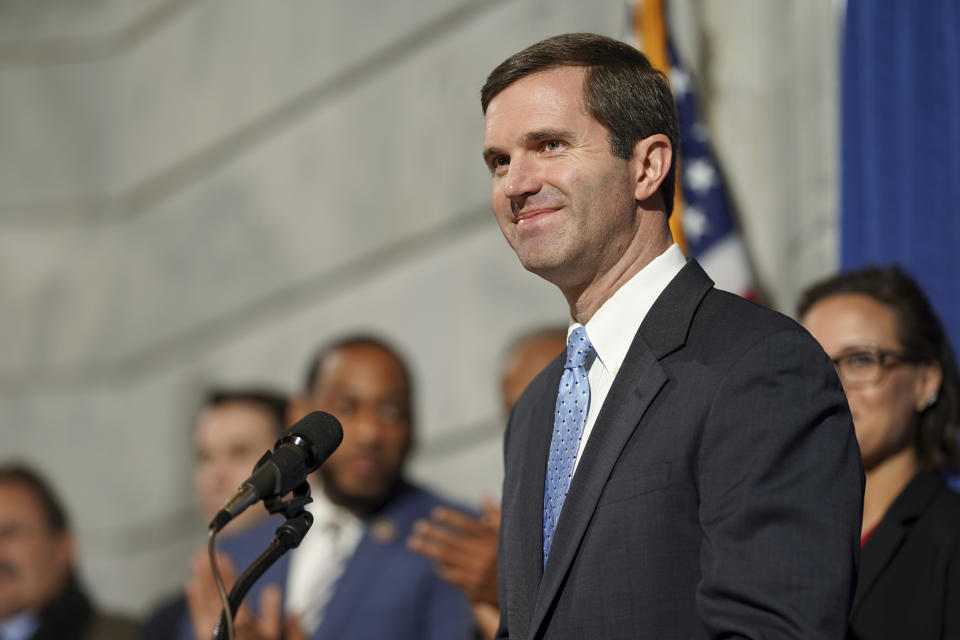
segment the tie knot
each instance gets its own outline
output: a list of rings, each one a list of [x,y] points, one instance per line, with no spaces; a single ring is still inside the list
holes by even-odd
[[[567,356],[565,368],[574,368],[583,366],[594,349],[583,326],[579,326],[569,335],[567,346]]]

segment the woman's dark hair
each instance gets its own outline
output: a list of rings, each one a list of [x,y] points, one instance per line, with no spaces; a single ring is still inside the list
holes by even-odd
[[[960,379],[953,351],[942,325],[925,294],[913,278],[898,266],[883,267],[870,267],[837,275],[814,284],[802,294],[798,307],[798,317],[804,316],[814,304],[826,298],[841,294],[858,294],[867,296],[889,307],[895,314],[898,340],[907,354],[920,362],[938,362],[942,371],[942,381],[935,403],[920,412],[915,446],[923,466],[960,468],[960,452],[958,448],[958,429],[960,425]]]

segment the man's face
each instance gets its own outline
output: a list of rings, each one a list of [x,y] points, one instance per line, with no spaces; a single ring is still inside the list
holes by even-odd
[[[501,230],[525,267],[563,289],[579,287],[590,283],[597,275],[610,269],[625,252],[636,232],[636,207],[629,161],[612,156],[607,130],[586,112],[581,99],[585,70],[578,67],[562,67],[529,75],[508,86],[491,101],[485,114],[484,159],[493,177],[492,206]]]
[[[343,442],[320,469],[326,491],[335,502],[363,511],[377,507],[399,476],[411,442],[410,404],[408,383],[399,364],[392,356],[375,346],[358,345],[342,348],[328,355],[320,365],[318,381],[311,395],[312,408],[333,414],[343,424]]]
[[[277,438],[277,430],[274,420],[266,411],[254,403],[235,401],[204,409],[198,417],[194,432],[195,461],[194,474],[195,489],[205,517],[211,520],[226,501],[251,474],[256,463],[264,452],[272,449]],[[263,506],[259,505],[244,512],[228,525],[236,530],[244,528],[266,514]]]
[[[52,601],[63,587],[70,573],[73,562],[73,546],[71,536],[67,533],[54,531],[50,526],[33,492],[26,486],[18,482],[1,482],[0,487],[0,621],[29,610],[35,610]]]

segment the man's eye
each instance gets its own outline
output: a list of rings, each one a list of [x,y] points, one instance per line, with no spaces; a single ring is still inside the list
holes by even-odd
[[[543,146],[544,150],[553,152],[558,151],[563,149],[565,145],[562,141],[558,140],[550,140],[545,142]]]
[[[356,403],[348,399],[337,399],[332,404],[332,412],[336,415],[352,415],[356,410]]]
[[[405,414],[405,412],[401,406],[395,403],[389,402],[378,404],[378,415],[382,422],[389,424],[397,424],[403,421]]]
[[[874,353],[867,352],[861,353],[854,353],[847,356],[847,366],[854,368],[869,368],[878,364],[878,360]]]
[[[493,158],[491,162],[491,170],[495,172],[508,166],[509,166],[509,157],[502,155],[500,155]]]

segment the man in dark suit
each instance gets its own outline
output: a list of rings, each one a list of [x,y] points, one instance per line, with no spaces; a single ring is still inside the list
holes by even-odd
[[[512,412],[505,438],[505,475],[498,575],[502,638],[843,638],[853,591],[862,504],[863,474],[847,405],[831,362],[803,329],[783,316],[717,289],[695,261],[687,261],[668,231],[676,174],[677,122],[671,94],[665,79],[631,46],[590,33],[550,38],[511,57],[491,73],[481,93],[485,120],[483,156],[493,178],[492,206],[500,228],[524,267],[558,286],[568,302],[572,319],[568,350],[533,381]]]

